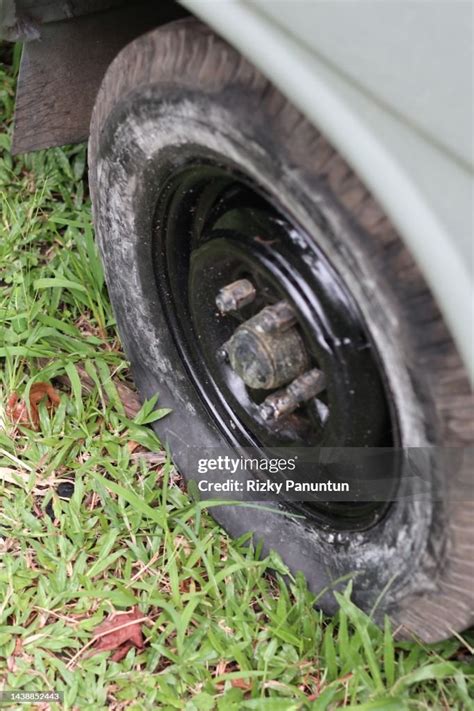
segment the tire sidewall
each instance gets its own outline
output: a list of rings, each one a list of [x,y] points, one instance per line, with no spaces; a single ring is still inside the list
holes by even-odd
[[[312,175],[307,155],[302,169],[300,144],[283,135],[278,121],[257,111],[253,123],[251,91],[244,102],[237,88],[211,97],[178,88],[156,86],[133,93],[113,111],[103,128],[95,160],[95,216],[100,248],[106,270],[106,277],[121,334],[141,394],[148,398],[158,392],[162,406],[170,406],[174,412],[156,426],[157,432],[169,444],[178,468],[189,447],[216,447],[223,442],[219,432],[196,395],[178,355],[157,295],[152,260],[153,217],[160,186],[159,176],[164,160],[171,161],[175,145],[177,156],[182,155],[183,146],[200,146],[231,161],[265,190],[315,238],[344,279],[360,307],[386,367],[390,389],[401,417],[400,427],[403,446],[426,446],[428,435],[424,413],[420,406],[420,381],[415,389],[407,364],[414,361],[388,284],[381,284],[375,261],[366,250],[366,237],[340,207],[317,175]],[[224,506],[212,514],[235,537],[252,530],[255,539],[264,541],[265,550],[276,549],[294,572],[302,569],[312,590],[338,587],[337,581],[355,575],[354,602],[368,611],[384,592],[382,611],[396,610],[399,600],[412,591],[433,590],[433,574],[443,541],[440,535],[442,510],[434,517],[430,499],[411,497],[410,484],[403,484],[399,498],[382,521],[367,531],[349,534],[319,528],[278,512]],[[327,611],[336,609],[330,592],[320,602]]]

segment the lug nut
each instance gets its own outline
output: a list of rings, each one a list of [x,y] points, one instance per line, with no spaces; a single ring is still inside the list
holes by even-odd
[[[270,306],[265,307],[259,314],[259,320],[258,329],[266,333],[284,332],[296,324],[296,315],[292,306],[286,301],[282,300]]]
[[[252,283],[247,279],[240,279],[222,288],[219,292],[216,298],[216,305],[218,309],[222,314],[238,310],[247,305],[253,302],[256,296],[256,290]]]
[[[290,414],[295,410],[303,403],[315,397],[325,388],[325,377],[322,371],[315,368],[296,378],[291,384],[267,397],[259,408],[261,417],[266,421],[277,421]]]

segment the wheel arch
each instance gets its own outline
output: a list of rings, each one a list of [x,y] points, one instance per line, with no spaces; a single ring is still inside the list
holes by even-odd
[[[362,92],[321,59],[315,51],[311,52],[298,39],[260,13],[257,6],[240,0],[231,0],[225,3],[211,3],[198,0],[179,0],[192,12],[238,49],[252,62],[322,131],[358,174],[381,204],[411,251],[435,296],[452,333],[472,380],[474,380],[474,343],[469,325],[473,321],[472,292],[474,260],[472,250],[472,174],[468,167],[458,161],[454,155]],[[401,61],[400,71],[409,72],[410,68]],[[333,12],[342,12],[336,4]],[[351,42],[349,25],[347,40]]]

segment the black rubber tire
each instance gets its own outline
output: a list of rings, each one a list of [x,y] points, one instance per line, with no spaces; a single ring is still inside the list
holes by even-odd
[[[198,21],[185,20],[162,27],[134,41],[121,52],[107,71],[94,108],[89,149],[90,179],[97,237],[121,337],[132,366],[138,388],[143,398],[159,392],[161,405],[172,407],[174,412],[157,425],[156,430],[170,445],[178,467],[184,442],[211,445],[221,441],[217,428],[198,399],[178,358],[158,301],[151,261],[150,241],[157,187],[154,176],[165,151],[175,143],[194,142],[228,157],[275,196],[281,205],[296,217],[310,234],[320,234],[321,246],[342,275],[358,303],[385,364],[392,396],[400,419],[402,446],[468,447],[473,441],[471,390],[460,359],[431,294],[407,249],[378,205],[341,156],[265,77],[225,42]],[[473,622],[474,502],[455,494],[471,484],[468,463],[454,472],[433,467],[433,485],[440,486],[444,495],[433,504],[412,500],[396,502],[380,523],[365,532],[338,534],[268,512],[224,507],[215,517],[234,537],[249,530],[281,555],[291,570],[304,572],[311,590],[318,592],[340,577],[354,572],[354,601],[368,611],[382,594],[377,613],[387,612],[402,630],[414,632],[426,641],[434,641],[469,626]],[[327,592],[319,602],[328,613],[335,609],[334,596]]]

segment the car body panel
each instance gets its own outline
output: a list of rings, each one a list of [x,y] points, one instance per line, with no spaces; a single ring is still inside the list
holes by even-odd
[[[462,164],[473,165],[473,104],[467,100],[472,95],[473,61],[472,28],[472,2],[427,2],[423,0],[376,2],[369,0],[326,2],[251,0],[261,15],[295,38],[354,86],[418,131],[434,144],[444,149]]]
[[[385,209],[416,259],[439,304],[470,373],[474,375],[473,310],[473,234],[471,154],[472,130],[465,122],[472,109],[472,66],[467,59],[472,49],[471,3],[441,2],[443,12],[432,13],[433,4],[426,2],[351,2],[363,15],[364,34],[354,31],[356,14],[343,2],[281,0],[277,2],[236,0],[180,0],[188,9],[215,29],[257,66],[322,131],[358,173]],[[438,43],[444,29],[452,28],[445,20],[454,5],[459,36],[450,37],[454,57],[452,66],[448,55],[443,82],[439,81]],[[405,5],[416,6],[416,13],[411,14],[412,38],[423,36],[415,51],[409,52],[406,35],[408,20],[397,22],[397,7],[402,11]],[[355,79],[353,75],[377,62],[381,67]],[[387,88],[387,78],[396,75],[398,80]],[[458,97],[455,107],[445,106]],[[351,66],[358,56],[359,68]],[[448,85],[451,73],[454,90]],[[385,42],[379,39],[383,30]]]

